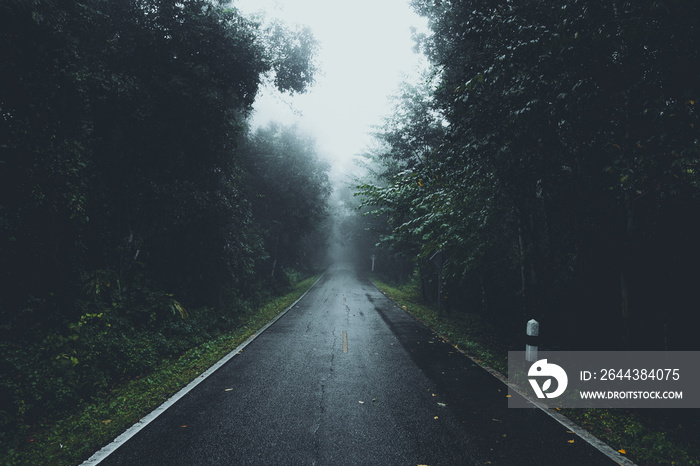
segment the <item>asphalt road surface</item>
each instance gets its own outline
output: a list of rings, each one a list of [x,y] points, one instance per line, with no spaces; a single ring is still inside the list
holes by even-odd
[[[615,463],[538,409],[508,409],[505,385],[415,321],[349,266],[337,265],[330,269],[299,303],[231,360],[102,461],[101,465],[426,465],[611,465]]]

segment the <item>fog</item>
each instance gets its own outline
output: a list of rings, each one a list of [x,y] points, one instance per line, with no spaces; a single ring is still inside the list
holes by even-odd
[[[253,125],[261,125],[272,119],[285,124],[294,123],[316,135],[320,151],[333,161],[338,170],[349,168],[349,159],[362,150],[370,139],[369,133],[374,125],[381,124],[382,117],[391,111],[387,96],[394,92],[399,82],[408,77],[418,76],[417,71],[424,66],[425,58],[413,51],[414,42],[411,37],[411,27],[421,31],[427,31],[425,20],[414,13],[405,0],[387,0],[380,2],[364,0],[344,4],[330,3],[318,0],[291,0],[283,2],[276,0],[243,0],[234,4],[243,12],[266,20],[279,19],[288,24],[297,24],[310,27],[319,43],[318,62],[321,71],[314,86],[306,93],[291,97],[282,95],[271,86],[266,86],[256,100]]]
[[[319,44],[318,56],[319,74],[314,85],[304,94],[283,95],[270,84],[264,86],[256,100],[251,124],[253,128],[265,126],[272,120],[285,125],[294,125],[315,138],[319,156],[331,163],[329,177],[334,189],[330,199],[330,218],[327,263],[353,261],[363,266],[371,266],[371,247],[363,237],[364,221],[357,210],[359,200],[353,197],[352,188],[363,174],[355,158],[372,144],[372,132],[391,111],[391,95],[396,92],[401,82],[418,80],[426,66],[425,56],[414,52],[413,31],[427,32],[425,19],[415,14],[405,0],[388,0],[380,2],[365,0],[343,4],[330,3],[318,0],[242,0],[234,4],[244,13],[264,22],[278,19],[289,25],[309,26]]]

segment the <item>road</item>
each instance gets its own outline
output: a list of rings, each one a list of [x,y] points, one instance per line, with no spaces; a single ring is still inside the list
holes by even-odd
[[[505,385],[422,326],[349,266],[332,267],[296,306],[259,336],[243,350],[99,464],[104,465],[431,465],[611,465],[615,463],[538,409],[508,409]]]

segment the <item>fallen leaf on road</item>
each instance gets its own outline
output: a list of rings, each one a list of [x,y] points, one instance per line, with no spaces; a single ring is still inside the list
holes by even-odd
[[[501,421],[500,419],[492,418],[492,421],[498,422],[502,422]]]
[[[366,402],[362,401],[359,401],[359,404],[363,404]]]
[[[187,427],[187,425],[182,425],[181,428],[183,428]]]
[[[231,391],[234,389],[230,388],[226,388],[228,389],[225,389],[225,391]]]
[[[623,449],[619,449],[618,452],[622,454],[626,454],[626,451]]]
[[[507,434],[502,434],[502,437],[505,438],[507,437]]]
[[[432,396],[434,397],[438,396],[437,395],[433,393]]]
[[[438,416],[435,416],[434,419],[437,420],[438,418]]]
[[[506,395],[507,398],[508,396],[508,398],[512,396],[510,395]]]
[[[576,441],[573,439],[569,440],[568,439],[568,443],[573,443]]]
[[[442,407],[446,407],[447,405],[444,403],[438,402],[438,404],[437,402],[438,406]]]
[[[565,431],[570,434],[574,434],[574,432],[569,430]]]

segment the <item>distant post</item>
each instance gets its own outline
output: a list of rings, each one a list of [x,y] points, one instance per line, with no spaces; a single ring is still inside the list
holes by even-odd
[[[526,331],[525,359],[530,362],[534,362],[538,360],[538,344],[539,328],[539,324],[536,320],[532,319],[527,322]]]
[[[374,272],[375,268],[375,254],[372,254],[371,258],[372,262],[371,271]]]

